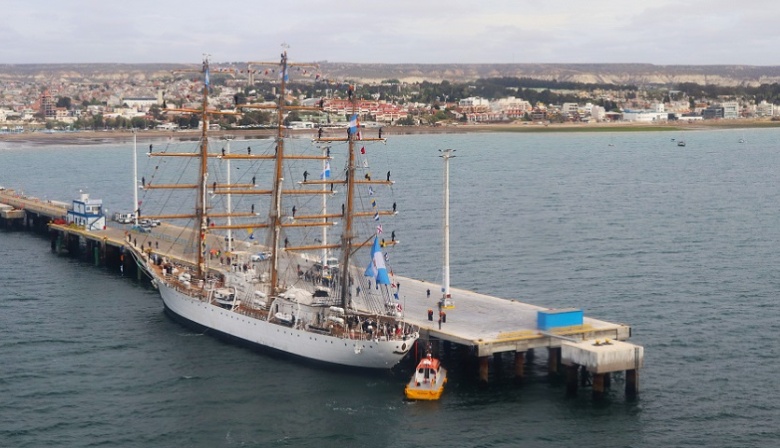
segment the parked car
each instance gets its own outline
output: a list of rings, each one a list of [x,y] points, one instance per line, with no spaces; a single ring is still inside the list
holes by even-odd
[[[142,233],[151,233],[151,228],[140,225],[135,225],[131,227],[131,230],[136,231]]]
[[[271,256],[270,252],[259,252],[259,253],[251,255],[251,261],[255,262],[267,260]]]

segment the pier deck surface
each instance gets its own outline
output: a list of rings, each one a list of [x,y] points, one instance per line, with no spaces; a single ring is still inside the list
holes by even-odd
[[[16,209],[28,210],[40,215],[52,218],[60,218],[64,219],[67,213],[67,209],[63,204],[59,204],[53,201],[41,200],[37,198],[24,196],[14,190],[6,189],[0,190],[0,204],[5,204],[13,207]]]
[[[559,347],[565,338],[580,339],[606,338],[624,340],[630,336],[630,330],[628,326],[585,317],[582,326],[566,327],[543,332],[537,329],[537,312],[549,309],[513,300],[500,298],[461,289],[451,288],[451,295],[455,308],[442,310],[446,313],[446,319],[439,330],[438,317],[438,305],[440,294],[440,285],[399,276],[401,285],[399,296],[404,307],[404,316],[408,322],[419,326],[423,331],[436,338],[476,347],[479,356],[487,356],[495,353],[509,351],[525,351],[531,348],[552,347]],[[433,321],[428,320],[428,310],[433,310]],[[428,288],[431,289],[431,299],[426,298]]]

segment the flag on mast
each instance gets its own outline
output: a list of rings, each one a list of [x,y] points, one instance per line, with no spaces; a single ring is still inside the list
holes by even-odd
[[[376,284],[391,284],[386,267],[384,257],[380,249],[378,237],[375,237],[371,252],[371,260],[365,272],[365,276],[371,277],[375,278]]]
[[[356,133],[359,126],[358,114],[354,114],[351,118],[349,122],[349,132],[350,134],[354,134]]]

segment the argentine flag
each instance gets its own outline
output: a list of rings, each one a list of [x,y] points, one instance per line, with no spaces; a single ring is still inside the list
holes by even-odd
[[[365,272],[365,276],[374,277],[377,284],[390,284],[390,280],[387,271],[384,258],[380,249],[378,237],[375,237],[371,252],[371,260]]]
[[[350,120],[349,125],[349,133],[354,135],[357,131],[359,125],[358,116],[357,114],[354,114]]]
[[[326,161],[325,167],[321,175],[321,179],[329,179],[331,174],[329,161]]]

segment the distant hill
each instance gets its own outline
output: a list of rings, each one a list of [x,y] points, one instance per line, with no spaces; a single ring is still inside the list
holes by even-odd
[[[341,63],[322,61],[319,70],[325,78],[341,80],[350,79],[367,82],[394,79],[406,82],[432,81],[437,82],[444,80],[459,82],[491,77],[526,77],[538,79],[588,83],[649,85],[670,85],[685,82],[726,86],[756,86],[762,84],[780,83],[780,66],[711,65],[707,66],[685,65],[619,64],[379,64]],[[0,79],[53,80],[57,79],[81,82],[96,82],[112,80],[144,80],[166,77],[174,70],[186,68],[199,68],[200,64],[0,64]],[[243,67],[244,63],[229,63],[234,66]],[[226,66],[217,62],[217,66]]]
[[[66,80],[74,82],[100,82],[112,80],[142,80],[159,78],[170,76],[172,71],[187,68],[197,68],[201,65],[173,64],[131,64],[105,63],[101,64],[89,63],[87,64],[0,64],[0,79],[17,80]]]
[[[329,63],[321,63],[321,68],[329,77],[344,78],[352,77],[367,80],[397,79],[403,81],[465,81],[493,77],[525,77],[539,79],[587,83],[632,84],[636,85],[657,84],[667,85],[688,82],[704,85],[709,84],[725,86],[772,84],[780,81],[780,66],[743,66],[727,65],[693,66],[638,64],[367,64]]]

